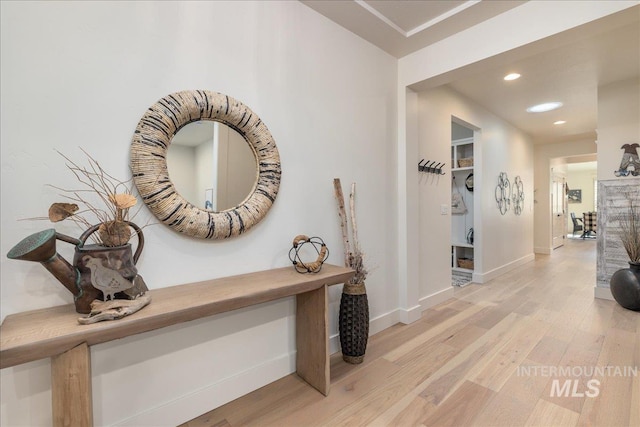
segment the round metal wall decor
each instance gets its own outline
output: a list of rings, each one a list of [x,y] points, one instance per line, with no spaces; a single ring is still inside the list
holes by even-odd
[[[278,193],[281,176],[280,158],[274,139],[266,126],[252,110],[241,102],[224,94],[205,90],[175,92],[158,101],[147,110],[139,122],[132,140],[130,164],[134,182],[144,202],[159,220],[176,231],[193,237],[209,239],[222,239],[242,234],[260,221],[271,207]],[[178,194],[169,176],[166,159],[167,151],[175,134],[185,125],[200,120],[209,120],[221,122],[239,132],[249,144],[256,157],[257,180],[253,190],[242,203],[233,208],[218,212],[208,211],[195,206]]]
[[[498,184],[495,189],[495,197],[500,213],[504,216],[509,209],[511,202],[511,185],[506,172],[500,172],[498,179]]]
[[[521,215],[523,210],[524,204],[524,192],[523,183],[520,176],[516,176],[512,187],[512,191],[513,195],[512,196],[514,211],[515,215]]]

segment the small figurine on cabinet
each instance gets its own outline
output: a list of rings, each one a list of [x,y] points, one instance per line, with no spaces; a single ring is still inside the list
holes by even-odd
[[[637,150],[640,146],[640,144],[636,143],[631,144],[627,143],[622,146],[621,149],[624,150],[622,159],[618,170],[614,172],[616,177],[627,176],[630,174],[634,176],[640,175],[640,161],[639,156]],[[633,168],[632,170],[628,170],[629,166]]]

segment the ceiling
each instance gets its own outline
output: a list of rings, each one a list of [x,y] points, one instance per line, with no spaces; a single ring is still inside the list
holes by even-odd
[[[591,162],[569,163],[567,165],[567,172],[591,172],[595,173],[597,170],[597,161],[589,161]]]
[[[301,2],[392,55],[399,58],[493,17],[524,3],[516,0],[468,1],[446,0],[365,0],[301,0]]]
[[[448,84],[451,88],[509,122],[530,135],[537,144],[586,138],[597,140],[597,87],[640,76],[640,5],[623,11],[559,34],[465,67],[412,86],[413,90],[424,90],[437,85]],[[335,22],[394,56],[400,58],[524,3],[524,1],[439,1],[311,0],[302,2]],[[564,104],[560,109],[550,112],[534,114],[525,112],[530,105],[549,101],[560,101]],[[519,79],[509,82],[502,80],[510,71],[522,74]],[[558,120],[567,121],[562,125],[553,125]]]

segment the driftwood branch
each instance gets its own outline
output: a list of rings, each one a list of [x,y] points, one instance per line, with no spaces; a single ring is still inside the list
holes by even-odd
[[[85,325],[107,320],[117,320],[134,313],[140,310],[151,302],[151,297],[148,293],[133,300],[124,300],[120,299],[114,300],[110,300],[105,302],[97,300],[91,301],[91,312],[88,316],[78,318],[78,322],[83,325]]]
[[[351,191],[349,199],[350,199],[350,211],[352,231],[354,249],[354,253],[359,251],[359,249],[357,226],[355,208],[355,201],[356,183],[354,182],[351,187]]]
[[[364,264],[364,256],[360,248],[357,233],[356,213],[355,204],[356,184],[352,183],[350,196],[349,198],[351,233],[352,240],[350,240],[348,231],[348,221],[345,209],[344,197],[342,191],[341,183],[339,178],[334,178],[334,185],[335,193],[338,203],[338,211],[341,221],[342,236],[345,249],[345,265],[353,269],[356,273],[348,282],[352,284],[363,284],[368,272]],[[354,243],[351,247],[351,241]]]
[[[350,267],[350,246],[348,234],[347,221],[344,198],[341,183],[339,178],[334,178],[334,191],[336,199],[338,203],[338,214],[340,218],[340,224],[341,228],[344,247],[345,259],[345,266]]]

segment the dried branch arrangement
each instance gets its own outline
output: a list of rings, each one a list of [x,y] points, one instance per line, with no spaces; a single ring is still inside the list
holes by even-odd
[[[640,208],[635,204],[633,199],[629,198],[629,207],[626,215],[621,215],[619,222],[622,233],[620,237],[624,247],[632,263],[640,263]]]
[[[341,183],[339,178],[334,178],[334,189],[335,195],[338,205],[338,215],[339,215],[345,253],[345,265],[355,270],[355,274],[349,281],[350,284],[355,284],[364,283],[368,273],[368,271],[364,265],[364,256],[359,244],[357,232],[357,225],[355,207],[356,184],[352,183],[349,199],[351,230],[352,239],[350,241],[347,217],[344,198]]]
[[[63,192],[65,198],[74,203],[59,202],[53,203],[49,209],[48,217],[51,222],[58,222],[68,218],[85,230],[96,223],[100,224],[97,243],[109,247],[121,246],[127,243],[132,236],[130,226],[126,223],[130,220],[129,209],[137,204],[137,198],[132,194],[131,180],[121,181],[106,172],[94,158],[89,155],[86,151],[82,150],[88,160],[88,167],[81,166],[63,154],[58,152],[67,162],[66,166],[75,176],[78,181],[84,188],[71,190],[49,185]],[[78,204],[84,205],[85,210],[79,210]],[[99,207],[98,202],[102,203],[105,207]]]

